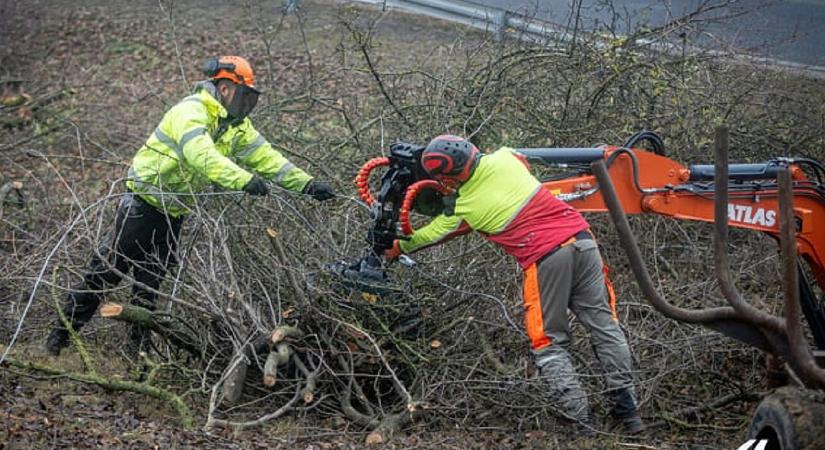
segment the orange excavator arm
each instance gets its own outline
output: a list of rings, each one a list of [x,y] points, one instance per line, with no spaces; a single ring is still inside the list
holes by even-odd
[[[560,168],[569,172],[543,180],[544,186],[556,196],[582,212],[608,212],[595,178],[590,171],[590,163],[600,159],[605,160],[610,178],[614,185],[625,212],[629,214],[656,214],[677,219],[714,222],[715,179],[713,165],[696,165],[687,167],[660,154],[638,149],[606,146],[597,148],[570,148],[516,149],[532,164]],[[815,160],[778,158],[767,162],[756,164],[730,164],[729,172],[728,222],[730,226],[764,232],[779,240],[779,206],[776,173],[779,168],[788,166],[793,180],[794,211],[797,222],[796,240],[799,254],[808,264],[817,284],[825,291],[825,183],[825,165]],[[825,308],[822,300],[816,299],[806,279],[802,295],[809,304],[803,306],[820,349],[825,349]]]

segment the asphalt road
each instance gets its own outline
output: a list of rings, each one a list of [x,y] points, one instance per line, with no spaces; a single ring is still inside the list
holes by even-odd
[[[703,23],[704,32],[690,34],[692,43],[716,49],[729,49],[754,55],[812,65],[825,66],[825,0],[733,0],[727,8],[708,12],[700,16],[707,19],[739,14],[743,15],[728,18],[721,22],[711,21]],[[612,23],[618,33],[625,34],[633,27],[641,23],[657,26],[689,13],[701,5],[718,5],[725,0],[604,0],[581,0],[580,23],[586,30]],[[518,12],[560,24],[568,24],[571,20],[574,0],[470,0],[474,2]],[[607,7],[608,2],[614,5],[613,11]]]

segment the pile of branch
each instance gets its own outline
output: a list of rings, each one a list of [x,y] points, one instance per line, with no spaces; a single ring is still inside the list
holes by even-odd
[[[437,50],[447,56],[394,63],[398,55],[381,54],[378,14],[342,18],[342,42],[327,54],[295,53],[305,88],[256,116],[261,132],[301,168],[333,183],[342,196],[321,205],[304,196],[278,190],[262,200],[227,191],[204,192],[184,226],[178,267],[168,273],[161,288],[156,312],[130,305],[124,290],[110,289],[100,313],[106,318],[137,324],[151,330],[161,351],[152,356],[186,372],[189,390],[209,392],[208,427],[249,428],[292,414],[308,414],[316,421],[344,417],[369,434],[369,443],[381,443],[413,420],[435,425],[506,429],[555,426],[558,417],[547,381],[537,378],[522,326],[518,266],[477,235],[417,254],[418,269],[391,268],[399,293],[377,298],[354,290],[322,274],[323,264],[362,256],[371,215],[356,199],[351,180],[360,164],[379,154],[379,144],[399,139],[423,143],[442,130],[472,137],[479,147],[492,150],[501,145],[570,147],[622,142],[631,133],[647,127],[665,135],[669,156],[685,162],[707,162],[708,137],[719,120],[733,124],[731,159],[754,160],[792,149],[810,157],[809,148],[825,149],[825,131],[819,113],[825,97],[816,85],[798,80],[786,86],[762,71],[723,70],[698,58],[643,59],[619,45],[608,49],[584,41],[563,50],[510,41],[497,44],[472,38]],[[620,294],[619,315],[635,355],[643,414],[655,418],[682,411],[693,418],[697,405],[731,402],[730,392],[747,392],[759,385],[759,373],[748,369],[760,364],[759,355],[695,326],[674,323],[653,311],[643,301],[605,216],[589,218]],[[88,252],[107,238],[122,180],[91,192],[75,192],[71,169],[61,171],[45,153],[35,161],[15,161],[43,180],[61,179],[43,198],[34,199],[28,215],[0,217],[9,232],[10,250],[2,254],[0,293],[12,302],[42,279],[42,268],[56,268],[55,290],[70,285],[84,269]],[[647,236],[641,250],[665,296],[686,308],[722,303],[706,259],[713,245],[707,226],[643,217],[630,222],[636,235]],[[731,235],[740,254],[731,259],[732,271],[745,281],[742,290],[760,294],[766,305],[779,291],[776,251],[761,236]],[[608,410],[602,372],[589,347],[584,328],[574,323],[571,350],[596,412]],[[90,153],[117,168],[130,158],[94,141]],[[741,411],[717,411],[714,420],[741,423]],[[3,112],[47,102],[47,96],[6,107]],[[35,303],[44,317],[52,317],[51,302]],[[106,136],[106,130],[83,130],[78,136]],[[58,142],[67,149],[74,145],[73,135]],[[21,188],[5,184],[1,194]],[[2,141],[3,149],[23,144]]]

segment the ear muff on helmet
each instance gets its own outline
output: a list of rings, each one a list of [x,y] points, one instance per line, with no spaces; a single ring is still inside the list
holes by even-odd
[[[472,143],[458,136],[448,135],[443,135],[435,138],[430,142],[422,154],[422,165],[429,175],[435,178],[453,179],[462,182],[468,179],[478,160],[479,151]]]
[[[250,65],[246,59],[238,56],[223,56],[207,59],[202,66],[202,71],[204,75],[213,80],[220,79],[227,79],[237,84],[246,86],[256,91],[254,84],[254,74]]]
[[[231,63],[221,63],[219,58],[210,58],[204,62],[202,69],[203,74],[209,78],[213,78],[223,69],[232,72],[235,70],[235,65]]]

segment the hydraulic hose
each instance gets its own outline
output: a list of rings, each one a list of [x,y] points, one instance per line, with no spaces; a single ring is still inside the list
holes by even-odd
[[[622,154],[626,154],[630,157],[632,165],[632,174],[634,186],[641,193],[646,193],[651,192],[651,190],[642,188],[639,179],[639,166],[638,159],[634,152],[628,148],[624,147],[617,149],[607,157],[605,164],[607,168],[611,167],[616,158]]]
[[[652,148],[653,153],[664,156],[664,144],[662,140],[655,132],[645,130],[636,133],[629,138],[623,145],[624,148],[633,148],[641,142],[646,141],[650,143]]]
[[[377,168],[383,166],[389,166],[390,162],[388,157],[376,157],[366,162],[359,170],[354,181],[358,189],[359,196],[369,207],[376,201],[369,189],[369,177],[372,171]]]
[[[415,198],[422,189],[429,188],[433,189],[445,196],[452,195],[455,191],[432,179],[418,181],[410,185],[406,192],[400,211],[399,220],[401,226],[401,230],[404,235],[409,236],[413,234],[414,230],[410,222],[410,212],[412,209]]]

